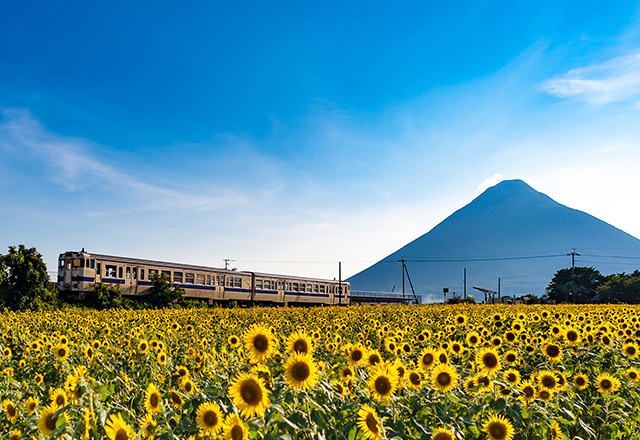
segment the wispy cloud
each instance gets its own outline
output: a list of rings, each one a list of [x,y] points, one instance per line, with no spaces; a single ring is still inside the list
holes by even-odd
[[[546,81],[542,86],[549,94],[564,98],[572,97],[596,104],[605,104],[610,102],[623,101],[634,97],[640,93],[640,52],[631,55],[615,58],[603,63],[575,69],[569,71],[565,74]]]
[[[147,183],[133,176],[133,173],[96,159],[89,151],[97,149],[95,144],[85,139],[58,135],[49,131],[27,110],[10,108],[0,111],[4,119],[0,124],[0,148],[16,151],[25,152],[56,170],[50,178],[69,191],[81,191],[86,187],[88,178],[96,179],[99,185],[107,185],[111,188],[119,189],[120,194],[135,194],[135,211],[154,211],[211,210],[246,204],[248,201],[239,194],[231,192],[230,196],[212,197],[177,190]]]
[[[502,174],[496,173],[494,175],[488,178],[483,182],[477,186],[478,193],[479,192],[483,192],[490,187],[494,186],[495,185],[503,180],[503,178]]]

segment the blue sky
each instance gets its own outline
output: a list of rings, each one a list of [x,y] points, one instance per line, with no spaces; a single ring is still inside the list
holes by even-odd
[[[637,2],[347,2],[308,4],[301,2],[24,2],[4,3],[0,9],[0,247],[22,243],[40,249],[52,271],[59,252],[85,247],[87,251],[217,266],[229,257],[240,270],[258,270],[333,278],[342,260],[344,277],[355,274],[424,233],[500,179],[519,178],[563,204],[588,212],[639,238],[637,191],[640,181],[640,27]]]

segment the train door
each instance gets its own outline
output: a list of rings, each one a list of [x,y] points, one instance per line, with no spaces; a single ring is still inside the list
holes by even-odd
[[[71,287],[72,283],[73,276],[72,275],[72,259],[70,258],[66,258],[68,259],[65,259],[64,282],[65,287],[67,286]]]
[[[125,275],[123,293],[125,295],[136,295],[137,285],[137,267],[125,266]],[[134,277],[134,272],[135,270],[136,277]]]
[[[102,281],[102,265],[101,263],[96,261],[95,281],[93,282],[97,283],[101,283]]]

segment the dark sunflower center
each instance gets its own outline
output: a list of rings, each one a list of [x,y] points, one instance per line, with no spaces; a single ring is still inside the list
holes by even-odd
[[[513,373],[509,373],[507,376],[507,378],[508,382],[512,383],[516,382],[517,378],[517,376]]]
[[[605,345],[609,345],[610,343],[610,339],[608,337],[604,337],[603,336],[602,341]]]
[[[492,438],[497,439],[502,439],[506,438],[507,430],[506,431],[506,426],[501,423],[497,422],[494,422],[489,425],[488,430],[492,437]]]
[[[612,388],[612,382],[608,379],[603,379],[601,382],[601,388],[605,390],[608,390]]]
[[[45,419],[45,424],[47,429],[53,432],[56,428],[57,417],[55,418],[54,419],[53,414],[48,414]]]
[[[433,436],[433,440],[452,440],[452,437],[447,433],[438,433],[434,438]]]
[[[388,378],[384,376],[377,377],[374,383],[375,389],[377,393],[383,396],[386,396],[390,392],[392,387],[389,378]]]
[[[62,395],[58,395],[56,398],[56,405],[60,406],[64,406],[66,398]]]
[[[262,391],[259,384],[252,380],[248,380],[243,382],[240,388],[240,394],[245,403],[251,406],[257,406],[261,402],[262,398]]]
[[[546,348],[546,352],[548,356],[553,358],[556,357],[560,354],[560,350],[559,346],[555,345],[550,345]]]
[[[630,346],[628,347],[627,347],[626,351],[628,355],[633,355],[637,352],[636,351],[635,347],[631,346]]]
[[[14,406],[10,404],[9,404],[6,409],[7,413],[10,418],[12,418],[16,415],[16,411]]]
[[[486,353],[482,358],[483,365],[488,368],[494,368],[498,365],[498,360],[496,356],[492,353]]]
[[[452,380],[451,375],[447,372],[442,372],[438,374],[437,379],[438,384],[442,386],[446,386],[450,385]]]
[[[173,392],[170,393],[170,398],[173,404],[180,405],[182,402],[181,398],[177,393]]]
[[[253,343],[254,348],[259,352],[262,353],[266,352],[268,349],[269,343],[267,338],[265,335],[259,334],[254,338]]]
[[[150,405],[152,408],[156,408],[158,405],[159,401],[159,397],[157,393],[152,393],[150,396],[149,401]]]
[[[190,392],[192,389],[192,384],[190,382],[186,382],[184,387],[186,392]]]
[[[291,368],[291,375],[296,381],[301,382],[305,381],[310,375],[310,369],[309,365],[305,362],[296,362]]]
[[[373,355],[369,357],[369,361],[371,365],[375,365],[380,362],[380,359],[378,355],[376,354]]]
[[[30,402],[27,407],[27,409],[29,412],[33,412],[34,411],[36,406],[34,402]]]
[[[420,383],[420,376],[416,373],[411,373],[409,376],[409,378],[410,382],[414,385],[419,385]]]
[[[473,337],[470,337],[469,341],[471,342],[469,343],[475,344],[479,341],[478,340],[476,336],[472,336]]]
[[[528,386],[524,388],[523,391],[526,397],[529,398],[533,396],[534,395],[534,391],[533,387]]]
[[[379,430],[378,427],[378,423],[375,417],[372,413],[368,413],[365,419],[367,427],[371,433],[376,434],[378,434]]]
[[[540,397],[544,400],[546,400],[550,398],[551,394],[546,390],[542,390],[540,393]]]
[[[211,427],[215,427],[218,423],[218,418],[217,414],[213,411],[209,410],[210,411],[206,411],[203,415],[203,420],[204,424],[211,428]]]
[[[424,355],[422,359],[423,364],[428,366],[432,364],[434,359],[432,354],[428,353]]]
[[[628,374],[630,378],[635,380],[637,377],[637,373],[633,371],[630,371],[632,372],[628,372],[630,373]]]
[[[489,386],[490,382],[489,378],[485,376],[481,376],[483,377],[478,378],[478,384],[487,387],[485,386]]]
[[[236,425],[234,425],[231,430],[231,439],[234,440],[242,440],[243,438],[243,430],[240,426]]]
[[[302,353],[307,353],[308,349],[307,342],[301,339],[297,339],[293,345],[294,351]]]
[[[343,371],[343,375],[344,377],[348,377],[352,376],[352,372],[349,368],[345,368]]]
[[[355,361],[360,361],[363,357],[363,352],[360,350],[354,350],[351,355],[352,360]]]
[[[237,339],[234,337],[232,337],[230,341],[232,345],[235,345],[237,343]]]
[[[460,324],[464,323],[464,318],[462,317],[458,317],[457,320],[458,323]]]
[[[117,432],[115,436],[115,440],[128,440],[129,438],[127,432],[122,428],[120,428]]]
[[[578,386],[583,386],[585,383],[585,379],[582,377],[577,377],[575,381]]]
[[[512,363],[516,361],[516,356],[513,354],[511,353],[507,355],[506,358],[507,361]]]
[[[439,362],[443,364],[446,364],[448,360],[447,355],[443,353],[439,355]]]
[[[549,375],[547,375],[543,377],[541,382],[543,386],[550,389],[555,387],[556,383],[556,382],[555,378]]]
[[[572,342],[574,342],[578,339],[578,335],[577,332],[573,331],[569,331],[567,334],[567,339]]]
[[[64,357],[66,354],[66,350],[64,348],[60,348],[58,351],[59,358],[60,357]]]

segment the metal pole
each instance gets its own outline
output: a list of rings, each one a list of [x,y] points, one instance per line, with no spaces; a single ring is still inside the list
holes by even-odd
[[[341,270],[341,262],[339,262],[339,305],[341,305],[342,295],[342,289]]]
[[[464,292],[463,290],[464,294],[464,298],[465,300],[467,296],[466,293],[466,268],[464,268]]]

